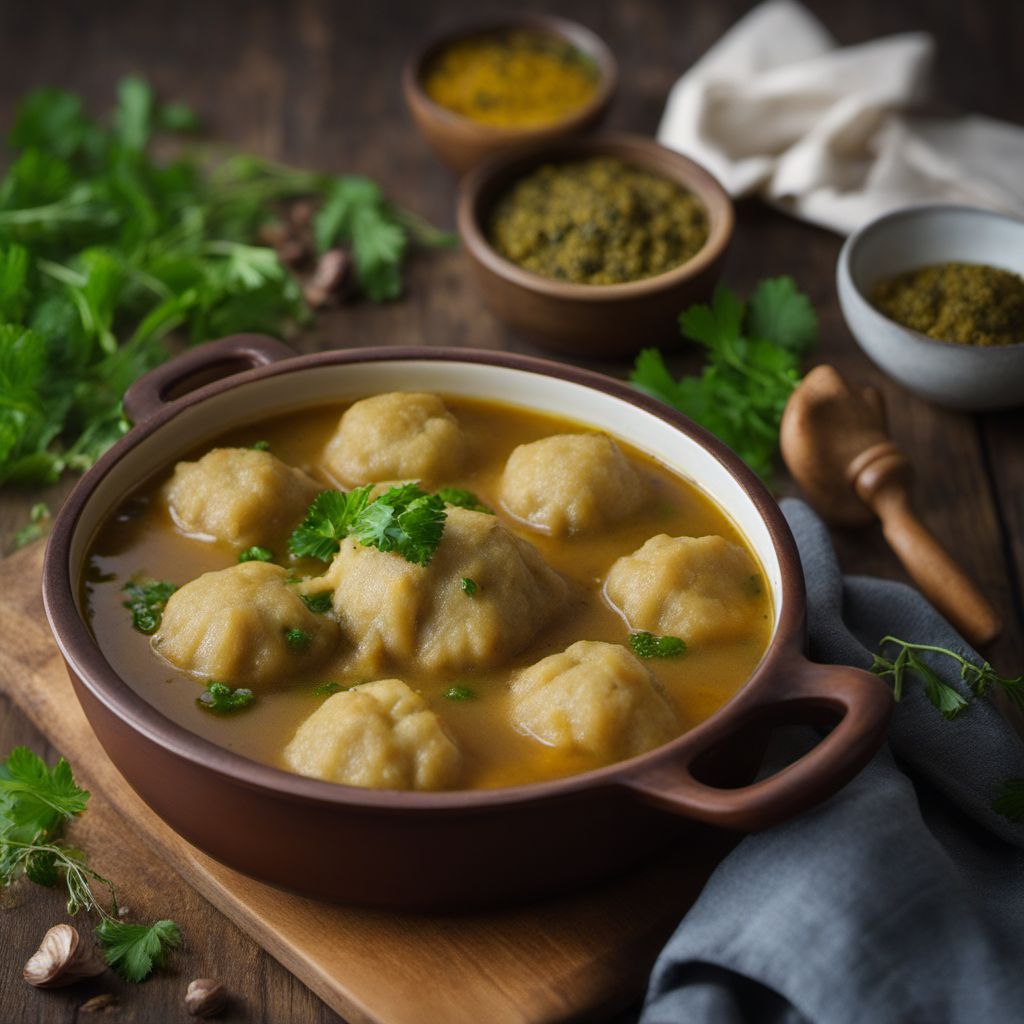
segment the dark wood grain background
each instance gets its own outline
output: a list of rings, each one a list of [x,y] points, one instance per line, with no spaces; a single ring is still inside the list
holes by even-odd
[[[116,79],[128,72],[143,73],[165,96],[186,102],[201,113],[211,138],[312,169],[372,174],[398,200],[441,225],[452,226],[455,184],[415,133],[403,106],[399,84],[400,66],[418,40],[454,22],[510,8],[499,0],[270,3],[253,0],[135,0],[52,3],[0,0],[0,128],[7,128],[17,98],[36,85],[59,85],[82,92],[96,113],[110,109]],[[790,273],[810,295],[822,318],[822,342],[817,358],[882,389],[888,402],[893,435],[917,465],[917,500],[926,520],[998,605],[1008,626],[992,657],[1004,671],[1024,667],[1024,413],[965,416],[931,407],[884,378],[857,349],[842,320],[835,296],[834,267],[841,239],[750,202],[742,202],[726,280],[744,292],[763,276]],[[172,972],[132,990],[109,977],[63,992],[39,993],[22,984],[19,970],[46,928],[64,917],[58,895],[25,886],[5,895],[0,918],[0,1023],[103,1020],[148,1022],[187,1020],[181,999],[187,980],[199,975],[221,977],[237,996],[226,1019],[266,1022],[320,1022],[338,1019],[254,944],[138,846],[138,876],[122,879],[125,900],[139,916],[172,915],[181,923],[188,941]],[[893,32],[924,29],[937,38],[933,104],[936,110],[976,112],[1019,122],[1024,116],[1024,5],[1018,0],[819,0],[810,4],[840,42],[848,45]],[[621,84],[607,126],[652,135],[670,85],[750,4],[744,0],[565,0],[553,3],[521,3],[520,9],[558,12],[584,22],[606,39],[621,62]],[[389,343],[455,345],[535,351],[485,310],[468,280],[461,252],[418,255],[411,265],[407,298],[384,308],[358,304],[331,312],[298,341],[303,350]],[[905,578],[876,528],[834,535],[846,571]],[[48,491],[0,493],[0,539],[25,521],[30,504],[42,498],[57,506],[70,481]],[[0,702],[0,752],[25,742],[52,759],[57,754],[6,702]],[[97,1017],[79,1013],[79,1004],[96,991],[116,991],[119,1007]],[[681,350],[674,360],[678,369],[698,366],[699,357]],[[602,363],[598,368],[623,376],[627,365]]]

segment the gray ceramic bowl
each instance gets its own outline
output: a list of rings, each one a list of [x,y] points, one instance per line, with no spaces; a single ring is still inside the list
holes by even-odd
[[[879,280],[925,265],[955,261],[986,264],[1024,275],[1024,220],[973,207],[931,204],[904,208],[874,220],[848,238],[840,254],[836,273],[839,301],[848,326],[863,350],[883,371],[910,390],[938,404],[954,409],[976,411],[1024,405],[1024,343],[995,347],[978,347],[936,340],[896,323],[877,311],[867,298]]]

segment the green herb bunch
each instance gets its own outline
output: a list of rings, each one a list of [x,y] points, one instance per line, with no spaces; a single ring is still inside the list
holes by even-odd
[[[193,342],[242,331],[280,333],[289,322],[304,322],[311,316],[298,284],[272,248],[259,244],[260,234],[282,203],[305,196],[321,202],[312,227],[320,250],[343,244],[350,249],[358,291],[374,302],[389,300],[401,293],[401,263],[410,240],[430,245],[447,244],[451,238],[388,202],[375,183],[363,177],[327,175],[292,169],[253,156],[235,155],[216,161],[195,145],[165,163],[152,156],[160,136],[181,136],[197,128],[196,117],[184,106],[160,103],[144,80],[131,76],[120,83],[116,109],[107,127],[87,115],[78,96],[56,89],[39,89],[20,103],[8,139],[13,155],[0,186],[0,482],[53,482],[65,469],[83,470],[126,430],[120,399],[131,382],[166,358],[165,336],[177,331]]]
[[[938,646],[911,642],[887,635],[879,643],[880,653],[874,655],[871,670],[881,678],[892,680],[894,697],[898,701],[902,698],[907,680],[916,678],[922,685],[925,697],[946,720],[953,720],[969,706],[971,696],[984,697],[998,690],[1019,709],[1024,711],[1024,674],[1013,677],[1005,677],[998,674],[987,660],[978,665],[952,650]],[[992,805],[993,810],[1014,822],[1024,822],[1024,779],[1005,780]],[[966,685],[970,696],[965,695],[944,681],[924,657],[930,655],[951,660],[957,666],[960,678]],[[885,657],[882,653],[887,648],[896,648],[893,658]]]
[[[630,380],[639,388],[691,417],[725,442],[764,479],[771,479],[778,442],[779,426],[786,401],[800,379],[800,359],[817,340],[818,319],[807,297],[799,291],[790,276],[761,281],[746,305],[730,288],[717,287],[711,305],[693,305],[678,317],[682,334],[706,348],[707,364],[700,375],[674,379],[658,349],[645,349],[638,355]]]
[[[295,557],[328,560],[340,549],[340,540],[352,534],[362,545],[375,547],[384,552],[394,551],[410,562],[423,566],[429,563],[441,540],[446,519],[445,500],[439,495],[430,495],[413,482],[391,487],[376,498],[370,499],[373,484],[357,488],[346,493],[328,490],[320,492],[311,504],[303,521],[289,538],[289,550]]]
[[[90,794],[77,785],[67,762],[62,758],[51,769],[30,749],[18,746],[0,766],[0,887],[9,887],[22,876],[39,885],[51,887],[63,883],[67,893],[67,913],[73,916],[81,912],[95,913],[100,919],[95,932],[109,965],[129,981],[139,982],[165,963],[168,953],[182,942],[179,928],[172,920],[161,920],[151,924],[133,924],[121,920],[114,884],[87,865],[84,852],[68,844],[62,837],[65,826],[86,809]],[[97,889],[106,890],[106,900],[97,895]]]

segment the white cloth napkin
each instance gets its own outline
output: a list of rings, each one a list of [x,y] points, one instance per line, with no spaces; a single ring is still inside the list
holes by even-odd
[[[925,33],[902,34],[840,49],[819,22],[796,0],[767,0],[731,28],[672,88],[658,132],[659,141],[707,166],[734,197],[756,194],[801,218],[846,233],[896,207],[923,201],[968,203],[1024,216],[1024,127],[977,116],[926,118],[907,113],[924,97],[935,42]]]

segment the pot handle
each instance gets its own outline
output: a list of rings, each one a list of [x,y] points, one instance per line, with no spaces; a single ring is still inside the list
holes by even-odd
[[[147,419],[170,402],[202,385],[229,375],[295,357],[297,353],[292,348],[272,337],[259,334],[237,334],[199,345],[146,373],[132,384],[125,393],[123,404],[126,415],[135,425]]]
[[[751,701],[731,714],[709,720],[700,741],[683,762],[670,759],[625,781],[624,785],[646,802],[669,812],[722,827],[751,831],[770,827],[799,814],[834,794],[860,771],[882,744],[894,704],[891,690],[879,677],[851,666],[817,664],[800,657],[792,664],[784,698],[774,701]],[[824,715],[843,714],[837,725],[802,757],[770,777],[738,788],[717,787],[698,780],[693,773],[693,764],[717,749],[728,753],[730,737],[735,741],[740,730],[767,722],[775,724],[821,721]]]

